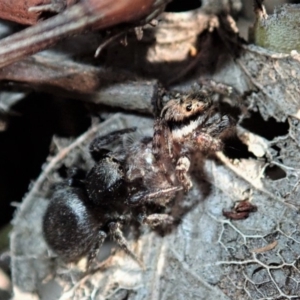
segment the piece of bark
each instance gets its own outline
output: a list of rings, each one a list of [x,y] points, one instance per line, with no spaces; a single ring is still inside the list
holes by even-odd
[[[5,38],[0,41],[0,68],[17,61],[23,57],[30,55],[45,49],[55,44],[60,40],[72,35],[81,33],[88,30],[104,29],[124,23],[134,23],[139,21],[144,18],[147,22],[159,14],[169,0],[121,0],[113,2],[109,0],[100,1],[94,0],[84,0],[68,8],[61,13],[47,20]]]
[[[81,63],[76,63],[66,59],[61,59],[55,56],[44,56],[36,55],[25,59],[8,66],[0,69],[0,80],[13,81],[17,83],[22,83],[22,86],[27,86],[33,89],[67,97],[86,101],[98,104],[102,104],[118,108],[146,113],[153,113],[153,104],[158,95],[158,84],[156,80],[137,80],[134,75],[127,72],[106,68],[96,67]]]
[[[21,0],[2,0],[0,3],[0,18],[7,20],[13,21],[22,24],[27,25],[31,25],[35,24],[40,21],[43,20],[42,16],[43,10],[31,10],[29,9],[35,7],[44,6],[42,7],[48,6],[49,13],[54,11],[59,12],[58,6],[59,8],[60,6],[62,10],[67,7],[72,5],[78,1],[76,0],[31,0],[27,1]]]

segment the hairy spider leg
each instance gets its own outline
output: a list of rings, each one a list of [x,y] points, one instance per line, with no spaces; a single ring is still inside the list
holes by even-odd
[[[87,269],[89,270],[91,267],[92,263],[95,258],[98,251],[102,245],[107,236],[107,234],[103,231],[100,230],[98,234],[98,238],[97,239],[93,245],[90,251],[89,252],[87,262]]]
[[[220,113],[218,113],[214,115],[209,117],[206,122],[204,128],[203,126],[202,131],[214,137],[222,135],[223,132],[230,132],[230,129],[229,131],[227,130],[233,127],[233,120],[227,115],[220,116]]]
[[[172,184],[172,180],[168,174],[168,172],[167,168],[164,162],[166,158],[167,162],[169,159],[173,157],[172,151],[173,149],[173,143],[170,129],[164,121],[160,119],[156,119],[154,123],[154,130],[152,142],[152,152],[156,160],[159,167],[164,173],[169,183]]]
[[[176,187],[167,188],[152,192],[147,190],[138,192],[132,195],[127,201],[128,204],[132,206],[141,206],[147,203],[148,202],[153,202],[153,200],[163,197],[171,198],[176,192],[182,190],[182,186],[174,186]]]
[[[212,152],[221,151],[223,148],[223,143],[220,139],[212,137],[212,136],[206,133],[205,133],[202,132],[197,135],[196,136],[196,141],[197,145],[196,145],[199,150],[204,153],[207,152]]]
[[[134,260],[143,268],[144,268],[144,264],[143,263],[129,248],[129,246],[120,228],[121,227],[120,223],[116,222],[112,222],[108,224],[109,230],[109,232],[113,239],[119,246],[122,250],[123,250]]]
[[[176,166],[176,176],[177,178],[184,188],[184,189],[186,192],[190,189],[192,188],[192,182],[189,176],[188,177],[188,173],[190,166],[190,160],[189,158],[185,156],[181,156],[178,160]]]
[[[169,126],[163,120],[159,119],[156,119],[154,123],[154,129],[152,145],[152,152],[158,162],[159,161],[163,158],[167,156],[170,158],[174,157],[173,156],[172,152],[173,146],[171,132]]]
[[[174,224],[175,220],[173,217],[167,214],[163,214],[155,213],[156,214],[151,214],[147,216],[145,215],[141,215],[139,218],[141,223],[146,224],[152,227],[168,225]]]
[[[196,147],[201,151],[206,152],[212,152],[221,151],[223,148],[223,143],[220,138],[224,132],[228,135],[230,134],[230,130],[227,130],[232,127],[232,122],[233,122],[229,116],[225,115],[220,118],[219,113],[209,117],[204,126],[199,128],[193,133],[194,137],[193,139],[196,143]]]

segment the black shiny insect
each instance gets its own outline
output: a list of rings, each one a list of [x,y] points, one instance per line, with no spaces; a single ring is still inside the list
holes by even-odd
[[[135,128],[131,128],[113,132],[105,136],[96,138],[90,145],[90,152],[95,162],[94,167],[86,174],[76,171],[71,172],[69,178],[62,183],[56,186],[43,220],[43,230],[45,239],[51,248],[66,261],[75,261],[87,254],[89,263],[95,256],[99,248],[107,236],[112,237],[122,249],[138,262],[140,262],[129,248],[121,230],[122,226],[138,222],[154,227],[160,225],[172,224],[175,220],[165,211],[179,190],[187,191],[193,186],[188,174],[195,154],[199,152],[214,152],[222,149],[223,144],[221,138],[232,132],[233,122],[227,115],[222,115],[214,105],[206,93],[199,91],[189,94],[177,94],[175,98],[168,102],[155,122],[153,137],[137,136]]]

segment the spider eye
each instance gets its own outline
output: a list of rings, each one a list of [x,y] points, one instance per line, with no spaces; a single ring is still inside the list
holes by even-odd
[[[186,111],[191,111],[192,109],[192,104],[190,104],[186,106]]]

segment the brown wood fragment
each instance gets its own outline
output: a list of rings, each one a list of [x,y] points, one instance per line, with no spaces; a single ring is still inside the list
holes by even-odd
[[[50,0],[32,0],[28,1],[18,0],[4,0],[0,1],[0,18],[12,21],[23,24],[30,25],[36,24],[38,22],[41,13],[37,12],[29,12],[28,9],[32,6],[43,5],[48,4],[52,1]]]
[[[246,219],[249,215],[249,213],[247,212],[242,212],[228,211],[224,211],[223,209],[223,216],[224,216],[229,219],[235,220],[239,220]]]
[[[227,211],[223,210],[223,216],[224,216],[229,219],[235,220],[239,220],[247,218],[251,212],[255,212],[257,211],[257,207],[250,202],[249,199],[244,199],[246,200],[239,201],[231,211]]]
[[[0,18],[7,20],[13,21],[21,24],[28,25],[33,25],[37,23],[42,20],[42,16],[43,10],[36,9],[34,10],[31,9],[35,7],[40,7],[47,6],[49,7],[49,11],[51,11],[51,6],[57,5],[57,2],[59,2],[59,5],[64,8],[70,6],[76,2],[76,0],[57,0],[59,1],[51,0],[26,0],[28,1],[20,0],[2,0],[0,3]]]

